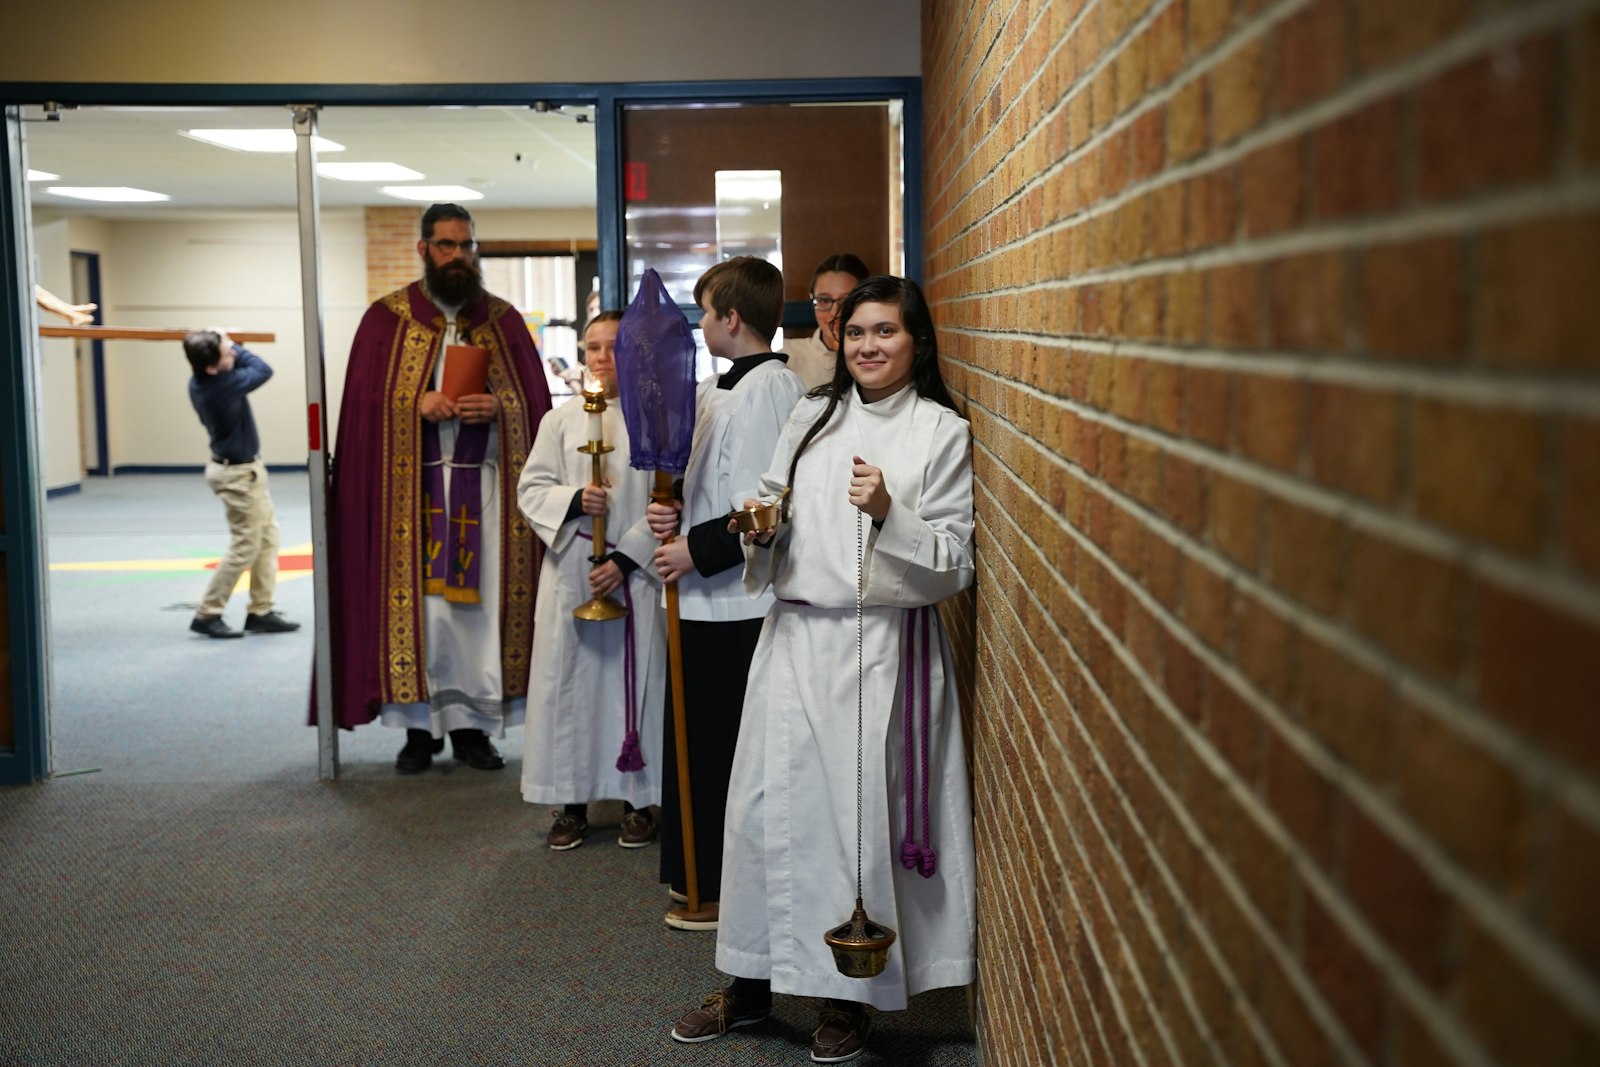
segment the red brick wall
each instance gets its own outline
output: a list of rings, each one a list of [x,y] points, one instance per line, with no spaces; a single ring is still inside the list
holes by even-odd
[[[419,238],[422,209],[415,207],[368,207],[364,209],[366,237],[367,293],[369,301],[378,299],[420,277],[423,269],[415,246]]]
[[[973,666],[973,753],[981,870],[979,1030],[986,1064],[1600,1064],[1600,4],[1500,0],[927,0],[923,8],[927,275],[950,380],[965,398],[975,433],[980,568],[973,616],[955,627]]]

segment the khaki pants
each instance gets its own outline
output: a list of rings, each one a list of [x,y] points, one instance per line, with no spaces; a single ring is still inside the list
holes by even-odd
[[[272,611],[278,562],[279,531],[267,485],[267,472],[263,462],[258,459],[252,463],[226,465],[213,462],[207,464],[205,475],[207,484],[223,502],[232,538],[226,554],[220,561],[197,612],[200,617],[220,616],[241,573],[248,568],[251,572],[249,614],[260,615]]]

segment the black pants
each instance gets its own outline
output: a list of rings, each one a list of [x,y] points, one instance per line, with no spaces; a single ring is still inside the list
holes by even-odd
[[[763,625],[762,618],[729,622],[681,621],[681,637],[690,786],[699,895],[703,901],[719,900],[727,793],[742,712],[750,663]],[[665,703],[663,788],[660,825],[661,879],[678,892],[687,892],[676,754],[676,734],[670,683]]]

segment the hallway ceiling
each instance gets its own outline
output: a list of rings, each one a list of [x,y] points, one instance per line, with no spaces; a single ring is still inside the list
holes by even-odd
[[[147,217],[174,210],[294,209],[296,202],[294,155],[240,152],[197,141],[180,131],[197,128],[291,128],[291,113],[284,107],[202,109],[63,108],[59,121],[26,122],[29,169],[61,175],[57,180],[30,182],[30,193],[36,206],[104,217]],[[485,194],[468,208],[581,208],[595,205],[595,146],[591,107],[539,113],[525,107],[433,108],[366,108],[353,106],[327,109],[318,116],[318,135],[345,146],[343,151],[319,154],[320,162],[394,162],[425,175],[411,182],[350,182],[319,178],[319,196],[322,207],[399,206],[409,202],[380,193],[382,184],[464,185]],[[172,200],[149,204],[104,204],[49,195],[48,186],[129,186],[167,194]],[[28,118],[41,118],[38,108],[29,108]]]

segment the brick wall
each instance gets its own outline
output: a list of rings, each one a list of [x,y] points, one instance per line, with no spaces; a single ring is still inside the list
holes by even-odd
[[[986,1064],[1600,1064],[1600,3],[1501,0],[927,0],[923,8],[927,275],[952,383],[965,398],[975,434],[980,578],[972,616],[954,628],[975,664],[972,737],[981,869],[979,1030]]]
[[[420,233],[421,209],[416,207],[366,207],[364,211],[366,237],[367,289],[368,301],[375,300],[417,279],[421,274],[421,264],[416,248]]]

